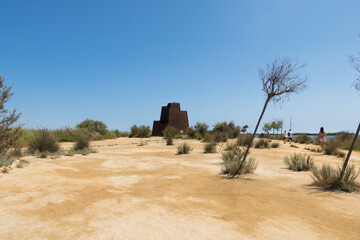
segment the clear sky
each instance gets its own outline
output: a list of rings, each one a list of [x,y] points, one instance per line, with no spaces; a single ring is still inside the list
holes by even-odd
[[[190,124],[200,121],[212,125],[217,122],[231,120],[240,125],[248,124],[253,129],[263,106],[264,98],[257,70],[279,56],[294,58],[307,65],[302,72],[303,77],[307,75],[309,88],[279,106],[269,105],[263,120],[283,119],[288,129],[291,116],[294,131],[317,132],[322,125],[329,132],[355,129],[360,119],[360,94],[350,87],[358,74],[348,63],[348,56],[357,54],[360,50],[360,0],[334,1],[326,0],[272,1],[190,0],[96,1],[86,0],[36,1],[0,0],[0,75],[4,76],[7,83],[12,83],[15,94],[9,104],[10,108],[17,108],[22,114],[21,120],[28,127],[41,127],[54,128],[74,125],[87,118],[104,121],[111,129],[128,130],[132,124],[152,125],[153,120],[159,120],[161,107],[169,102],[180,102],[183,109],[188,111]]]

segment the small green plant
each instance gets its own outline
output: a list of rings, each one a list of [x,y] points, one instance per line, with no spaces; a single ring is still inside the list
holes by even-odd
[[[270,147],[273,148],[278,148],[279,147],[279,143],[275,142],[271,143]]]
[[[33,154],[38,151],[38,152],[43,153],[48,152],[53,153],[57,152],[60,148],[56,138],[52,132],[47,129],[40,129],[36,131],[32,137],[29,142],[28,149],[31,154]]]
[[[21,159],[20,158],[19,163],[17,166],[19,168],[23,168],[24,166],[29,164],[29,161]]]
[[[232,145],[234,146],[228,149],[230,150],[226,150],[222,153],[223,167],[222,171],[224,174],[228,174],[234,176],[234,175],[249,174],[253,174],[256,169],[258,164],[257,163],[253,157],[248,158],[244,163],[240,169],[239,170],[240,163],[244,155],[245,151],[241,148],[235,145]]]
[[[77,152],[73,149],[75,148],[71,148],[63,154],[66,156],[72,156]]]
[[[346,157],[345,156],[345,153],[340,151],[337,152],[337,157],[342,158]]]
[[[308,171],[312,168],[314,164],[313,159],[309,156],[306,157],[306,154],[296,153],[293,154],[293,155],[289,157],[287,156],[284,157],[284,163],[290,170],[297,171]]]
[[[3,153],[1,154],[0,155],[0,167],[4,167],[11,166],[11,165],[16,159],[16,158],[9,156]]]
[[[215,153],[216,151],[217,143],[209,142],[211,143],[206,143],[204,147],[204,153]]]
[[[90,144],[90,137],[88,133],[84,131],[79,131],[76,135],[75,139],[76,141],[74,145],[74,149],[75,151],[79,150],[83,150],[87,148],[89,148]]]
[[[256,142],[254,147],[257,148],[263,149],[264,148],[269,148],[269,143],[268,141],[264,139],[261,139]]]
[[[311,176],[313,180],[313,185],[327,189],[337,189],[342,191],[351,192],[355,190],[359,189],[359,185],[355,181],[360,171],[356,171],[354,165],[351,165],[346,168],[343,178],[340,182],[341,167],[337,167],[337,169],[332,167],[328,164],[323,164],[320,169],[315,166],[311,169]]]
[[[138,145],[139,146],[144,146],[148,144],[146,141],[141,140]]]
[[[296,143],[304,144],[305,143],[309,143],[311,142],[311,138],[305,134],[301,134],[297,136],[296,136],[293,141]]]
[[[166,127],[163,131],[164,139],[165,137],[167,145],[173,145],[173,141],[174,137],[177,137],[175,136],[179,135],[179,130],[171,126]]]
[[[338,152],[338,146],[336,142],[337,141],[335,141],[331,139],[326,143],[326,144],[324,148],[324,153],[328,155],[334,155],[336,156]]]
[[[240,146],[247,146],[251,143],[251,146],[254,145],[251,142],[251,141],[252,137],[250,134],[242,134],[244,135],[240,135],[237,139],[237,145]]]
[[[183,144],[178,145],[177,149],[177,153],[178,155],[185,154],[190,154],[188,153],[192,150],[190,146],[186,143],[181,143]]]

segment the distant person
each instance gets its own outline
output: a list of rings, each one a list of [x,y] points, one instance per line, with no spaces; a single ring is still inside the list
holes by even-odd
[[[287,136],[287,132],[285,129],[283,136],[284,145],[285,143],[286,145]]]
[[[318,135],[318,137],[320,144],[320,145],[322,149],[323,150],[324,150],[326,139],[327,141],[327,133],[325,132],[323,126],[322,128],[321,126],[320,131]]]
[[[288,136],[289,142],[291,143],[292,142],[293,134],[291,130],[292,129],[289,129]]]

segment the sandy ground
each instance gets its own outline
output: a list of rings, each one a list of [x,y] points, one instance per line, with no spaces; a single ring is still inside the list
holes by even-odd
[[[315,157],[316,164],[327,162],[334,164],[340,164],[342,160],[338,158],[310,152],[301,148],[297,149],[281,144],[279,149],[253,149],[251,153],[260,162],[255,174],[236,179],[226,179],[220,174],[221,162],[221,154],[202,154],[203,142],[188,140],[194,150],[188,155],[175,155],[176,146],[167,146],[162,142],[152,142],[144,146],[130,144],[138,139],[121,138],[93,143],[98,152],[87,156],[77,155],[69,157],[63,156],[56,159],[37,159],[33,157],[26,157],[32,162],[27,167],[15,170],[0,177],[0,239],[204,239],[356,239],[360,239],[360,194],[324,191],[310,185],[312,181],[308,172],[294,172],[287,170],[283,164],[283,157],[294,152],[306,152]],[[360,155],[357,151],[351,160],[360,168]]]

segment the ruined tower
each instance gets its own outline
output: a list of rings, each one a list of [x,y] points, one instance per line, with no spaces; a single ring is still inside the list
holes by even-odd
[[[169,102],[167,106],[162,106],[160,121],[154,121],[153,126],[152,132],[152,136],[163,136],[162,132],[167,126],[171,126],[179,130],[181,134],[185,134],[188,127],[189,127],[187,111],[181,111],[180,107],[180,103],[177,103],[173,102],[175,103],[170,103]]]

